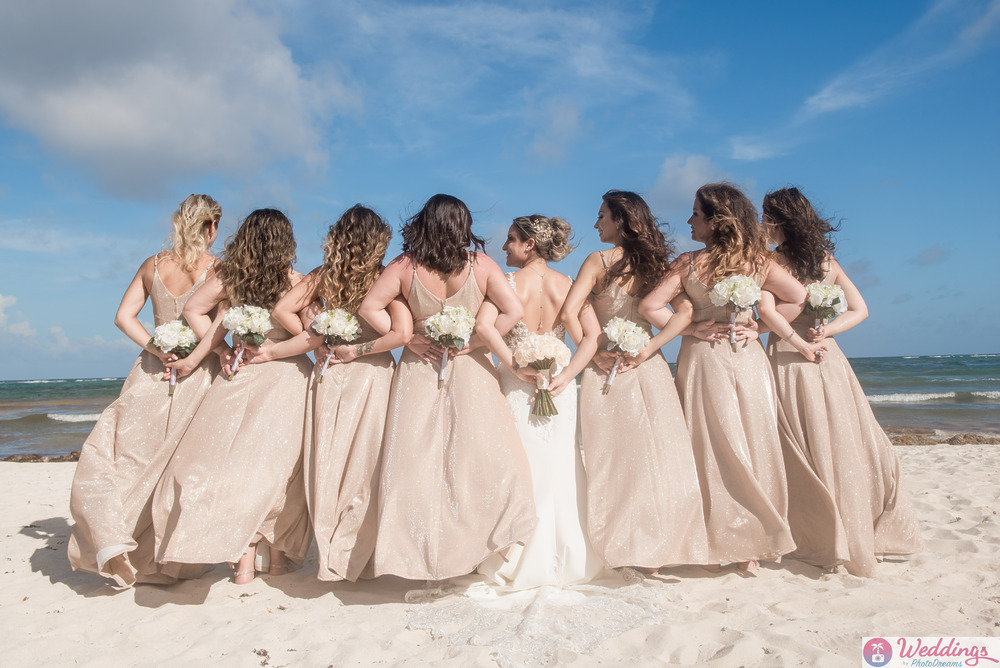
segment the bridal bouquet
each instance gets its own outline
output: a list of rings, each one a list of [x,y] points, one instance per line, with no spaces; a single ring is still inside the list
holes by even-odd
[[[443,388],[448,355],[448,346],[454,346],[459,349],[464,348],[471,336],[475,326],[475,318],[467,307],[461,306],[445,306],[443,310],[427,318],[425,322],[425,330],[429,339],[439,346],[444,348],[439,374],[438,383],[438,389]]]
[[[737,314],[741,311],[751,308],[759,302],[761,295],[760,287],[749,277],[741,274],[737,274],[726,278],[716,283],[709,295],[710,299],[715,306],[726,306],[729,310],[729,325],[735,325]],[[735,331],[730,330],[730,341],[733,352],[737,351]]]
[[[570,350],[562,341],[552,336],[531,333],[520,342],[513,351],[513,357],[519,366],[529,366],[544,373],[536,378],[537,391],[535,401],[531,411],[532,415],[547,417],[558,414],[548,387],[553,371],[553,365],[556,369],[566,367],[569,363],[571,356]]]
[[[361,329],[360,324],[356,316],[341,308],[336,308],[322,312],[317,315],[312,324],[312,328],[316,333],[326,336],[326,342],[330,345],[341,345],[356,340],[360,337]],[[322,382],[326,370],[333,354],[327,356],[319,374],[318,382]]]
[[[608,339],[607,350],[622,354],[634,356],[651,341],[649,334],[638,323],[618,317],[614,317],[602,328]],[[602,393],[606,395],[609,391],[619,368],[622,358],[618,356],[602,389]]]
[[[847,307],[844,291],[839,285],[832,285],[815,282],[806,285],[807,295],[805,311],[814,314],[815,320],[814,328],[818,329],[823,322],[846,311]]]
[[[264,340],[264,335],[273,328],[270,317],[270,312],[265,308],[249,305],[243,305],[228,309],[223,319],[222,325],[228,330],[239,336],[241,340],[249,342],[256,346],[260,346]],[[231,367],[231,373],[236,374],[244,351],[241,347]]]
[[[184,358],[191,354],[197,345],[198,341],[192,329],[180,320],[174,320],[156,327],[149,343],[155,346],[165,354],[173,353],[179,358]],[[168,396],[173,396],[176,383],[176,370],[171,369],[169,383]]]

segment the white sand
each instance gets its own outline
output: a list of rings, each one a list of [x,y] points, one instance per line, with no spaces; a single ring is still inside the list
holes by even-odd
[[[65,554],[70,529],[68,499],[74,464],[0,464],[0,507],[4,508],[0,554],[0,625],[7,640],[2,665],[209,665],[261,666],[450,665],[662,665],[668,663],[722,666],[794,665],[827,666],[859,665],[863,636],[933,635],[992,636],[1000,633],[1000,526],[996,476],[1000,468],[1000,446],[898,447],[927,543],[926,551],[906,561],[882,563],[878,577],[866,580],[843,574],[827,574],[792,559],[779,566],[767,565],[748,578],[731,571],[716,576],[696,568],[673,569],[631,584],[616,576],[572,592],[548,589],[499,597],[450,585],[451,593],[428,590],[423,585],[388,577],[372,582],[330,584],[315,580],[315,550],[303,570],[281,577],[264,576],[244,587],[230,583],[228,569],[220,565],[197,580],[166,587],[145,586],[119,591],[95,575],[71,572]]]

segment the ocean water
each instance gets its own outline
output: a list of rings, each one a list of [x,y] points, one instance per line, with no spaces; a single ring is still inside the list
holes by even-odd
[[[857,358],[851,362],[881,425],[891,431],[906,428],[938,429],[950,432],[974,432],[1000,434],[1000,354],[938,356]],[[96,379],[0,381],[0,458],[13,454],[32,453],[56,456],[80,449],[103,409],[118,397],[124,378]]]

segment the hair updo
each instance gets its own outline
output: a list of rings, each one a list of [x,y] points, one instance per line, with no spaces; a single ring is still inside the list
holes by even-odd
[[[191,194],[182,202],[172,216],[173,233],[170,240],[170,251],[186,271],[192,270],[209,247],[203,231],[204,226],[220,220],[222,213],[221,206],[210,196],[202,194]]]
[[[512,223],[524,242],[532,238],[535,242],[535,252],[543,259],[547,261],[559,261],[568,255],[574,248],[571,244],[572,232],[570,224],[563,219],[556,217],[550,218],[536,214],[528,216],[522,216],[514,219]]]

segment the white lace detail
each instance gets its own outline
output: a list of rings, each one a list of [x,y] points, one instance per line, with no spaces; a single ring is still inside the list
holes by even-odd
[[[522,321],[518,321],[503,338],[506,345],[512,350],[530,334],[531,332]],[[552,336],[561,341],[565,342],[566,329],[561,323],[549,332],[539,333],[545,335]],[[516,292],[516,286],[513,273],[506,273],[507,281]]]

